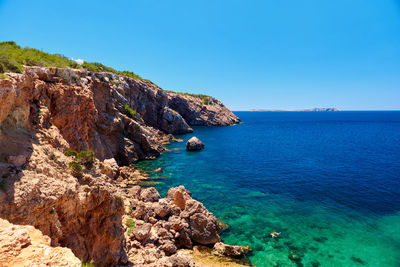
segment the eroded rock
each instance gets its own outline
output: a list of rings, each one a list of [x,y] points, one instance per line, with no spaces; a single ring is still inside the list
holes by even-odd
[[[0,219],[0,266],[11,266],[56,266],[81,267],[81,261],[74,255],[70,249],[61,247],[50,247],[50,238],[44,235],[38,230],[31,226],[27,226],[13,225],[6,220]]]
[[[189,139],[186,144],[186,149],[189,151],[198,151],[203,149],[204,148],[204,144],[196,137],[193,137]]]

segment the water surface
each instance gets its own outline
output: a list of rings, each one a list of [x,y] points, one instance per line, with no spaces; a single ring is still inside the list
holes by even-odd
[[[162,167],[162,173],[152,173],[159,184],[155,186],[165,195],[169,187],[183,185],[193,193],[193,197],[203,202],[209,210],[229,224],[230,228],[221,235],[225,243],[251,246],[255,252],[249,257],[256,266],[400,266],[400,112],[235,112],[245,123],[230,127],[194,127],[196,133],[182,136],[185,142],[168,145],[172,152],[165,152],[158,160],[140,162],[138,166],[150,171]],[[200,152],[185,152],[185,143],[193,134],[205,143],[205,149]],[[278,239],[271,239],[269,233],[274,230],[282,233]]]

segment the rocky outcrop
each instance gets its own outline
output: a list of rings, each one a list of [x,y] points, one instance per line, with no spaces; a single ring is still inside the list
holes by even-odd
[[[196,137],[194,136],[187,141],[186,145],[186,149],[189,151],[198,151],[203,149],[204,148],[204,144]]]
[[[191,193],[182,186],[170,189],[167,194],[166,198],[161,198],[155,188],[141,188],[138,186],[131,189],[128,198],[128,205],[130,208],[126,219],[134,220],[134,230],[128,231],[126,236],[129,259],[135,264],[145,264],[149,266],[165,266],[161,264],[166,261],[165,257],[176,253],[179,249],[186,248],[192,248],[194,244],[212,245],[220,241],[219,232],[219,224],[215,216],[211,213],[199,202],[191,198]],[[148,258],[143,257],[143,251],[148,251],[152,256]]]
[[[110,73],[97,73],[81,70],[33,67],[26,67],[24,74],[9,74],[10,80],[0,80],[0,97],[1,101],[0,118],[2,132],[6,134],[7,130],[18,128],[29,129],[41,128],[49,130],[54,127],[58,129],[60,135],[67,143],[59,145],[78,150],[93,150],[99,159],[115,158],[119,164],[127,165],[140,159],[154,158],[164,150],[163,144],[167,143],[171,137],[167,134],[177,134],[193,132],[182,116],[168,107],[168,97],[166,93],[150,82],[120,76]],[[126,115],[126,107],[136,111],[136,117],[132,118]],[[60,142],[58,136],[53,136],[56,142]]]
[[[70,249],[59,247],[50,247],[50,238],[44,235],[32,226],[24,225],[25,226],[11,224],[6,220],[0,219],[0,266],[7,266],[11,267],[24,266],[50,266],[81,267],[81,261],[74,255]]]
[[[215,98],[203,95],[194,95],[168,92],[168,104],[170,108],[174,110],[182,116],[189,125],[194,126],[202,126],[233,125],[241,122],[239,118],[232,113],[229,109],[225,107],[223,103],[216,99]]]

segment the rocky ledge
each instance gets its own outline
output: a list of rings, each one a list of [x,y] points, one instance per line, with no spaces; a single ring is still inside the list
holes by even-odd
[[[35,67],[26,67],[23,74],[8,73],[6,79],[0,79],[0,218],[8,221],[0,221],[0,234],[11,238],[1,245],[0,265],[6,262],[25,266],[35,264],[41,259],[44,264],[60,266],[76,266],[77,258],[85,262],[94,261],[95,266],[198,266],[200,245],[204,245],[220,258],[229,254],[242,256],[241,249],[220,244],[220,227],[214,216],[183,187],[170,189],[166,198],[161,198],[155,188],[143,188],[133,185],[143,178],[133,164],[138,160],[155,158],[165,150],[164,145],[174,139],[173,134],[193,132],[191,125],[227,125],[240,121],[217,100],[201,104],[199,98],[193,96],[181,98],[179,102],[198,114],[193,117],[187,109],[179,109],[173,99],[180,98],[173,93],[167,93],[148,81],[130,78],[110,73],[100,73],[81,70]]]

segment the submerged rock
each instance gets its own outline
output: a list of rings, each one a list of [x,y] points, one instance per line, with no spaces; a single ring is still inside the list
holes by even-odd
[[[204,148],[204,144],[196,137],[193,137],[189,139],[186,145],[186,149],[189,151],[198,151],[203,149]]]
[[[230,257],[238,258],[242,257],[247,253],[251,252],[251,248],[248,246],[234,246],[225,244],[221,242],[219,242],[214,245],[214,249],[215,253],[223,255]]]

